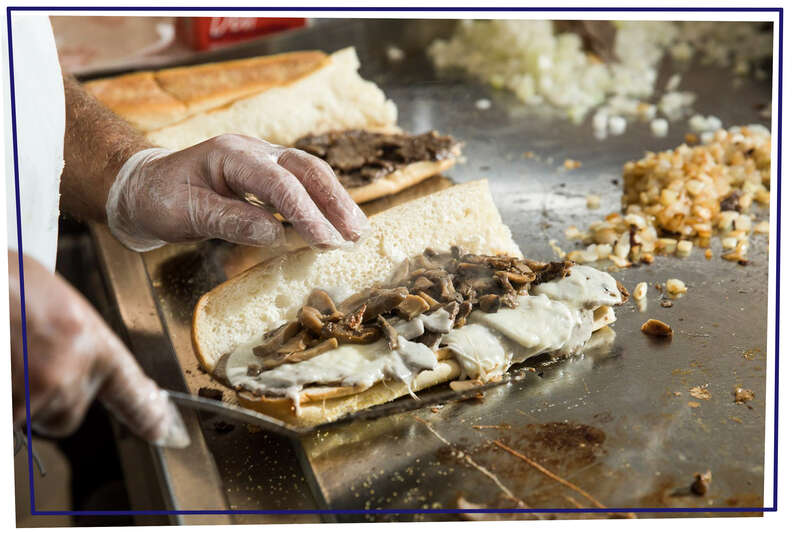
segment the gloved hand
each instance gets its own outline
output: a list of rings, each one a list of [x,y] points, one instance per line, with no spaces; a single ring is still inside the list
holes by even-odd
[[[24,257],[25,298],[26,303],[30,415],[31,424],[36,431],[54,437],[65,436],[77,428],[94,398],[98,398],[116,418],[144,439],[161,446],[184,447],[189,444],[189,438],[179,413],[161,389],[144,374],[133,357],[84,298],[60,277],[51,273],[32,258]],[[19,266],[17,253],[8,251],[10,304],[13,418],[15,426],[26,419]]]
[[[350,241],[357,241],[368,226],[368,220],[342,186],[327,163],[300,150],[273,145],[254,138],[238,135],[222,135],[181,151],[172,152],[162,149],[143,150],[132,156],[123,166],[109,192],[106,208],[109,227],[114,235],[126,246],[137,251],[146,251],[170,242],[179,242],[211,238],[218,238],[237,243],[258,246],[277,246],[283,243],[284,231],[280,222],[266,208],[249,204],[242,198],[250,198],[280,214],[293,225],[309,245],[319,248],[339,247]]]

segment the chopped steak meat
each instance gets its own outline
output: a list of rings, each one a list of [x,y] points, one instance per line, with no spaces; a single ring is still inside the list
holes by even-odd
[[[333,169],[342,184],[347,188],[361,187],[387,175],[411,163],[422,161],[438,161],[453,158],[459,154],[459,143],[450,136],[443,136],[434,131],[416,135],[393,133],[379,133],[362,130],[343,130],[317,135],[308,135],[295,141],[295,147],[325,160]]]

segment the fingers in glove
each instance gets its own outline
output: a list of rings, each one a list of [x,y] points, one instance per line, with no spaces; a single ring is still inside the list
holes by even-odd
[[[105,366],[106,378],[98,394],[99,399],[112,414],[142,438],[158,446],[181,448],[188,446],[190,439],[181,416],[164,391],[158,388],[156,384],[144,374],[129,352],[113,350],[105,355],[103,362]]]
[[[278,157],[278,163],[294,175],[302,184],[315,203],[327,218],[346,240],[357,241],[369,227],[368,220],[364,213],[352,199],[336,177],[331,167],[323,160],[298,149],[287,149]]]
[[[263,209],[234,198],[224,197],[208,189],[194,188],[189,191],[190,197],[188,203],[190,226],[195,233],[191,238],[218,238],[239,244],[255,246],[277,246],[283,244],[285,238],[282,224],[270,213]]]
[[[295,230],[305,239],[308,244],[320,248],[335,248],[343,246],[346,241],[319,209],[298,179],[290,172],[271,160],[257,160],[255,165],[242,163],[235,157],[233,162],[229,162],[224,169],[224,177],[229,186],[239,195],[253,194],[257,198],[270,205],[294,226]]]

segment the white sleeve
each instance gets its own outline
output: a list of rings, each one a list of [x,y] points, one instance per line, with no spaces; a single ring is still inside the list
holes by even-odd
[[[57,247],[60,178],[64,163],[63,155],[65,123],[65,110],[63,82],[53,32],[47,16],[35,14],[13,14],[8,45],[13,53],[13,87],[9,75],[7,81],[6,91],[13,91],[16,115],[19,182],[19,211],[21,226],[23,252],[39,261],[50,270],[54,270]],[[13,166],[13,151],[7,152],[6,187],[7,196],[8,248],[18,250],[17,211],[17,199]],[[6,92],[7,99],[12,93]]]

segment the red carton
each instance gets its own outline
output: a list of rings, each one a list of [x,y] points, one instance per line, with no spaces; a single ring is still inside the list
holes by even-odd
[[[306,26],[307,18],[265,18],[243,17],[183,17],[177,19],[177,34],[182,41],[196,50],[201,51],[224,45],[231,44],[294,28]]]

